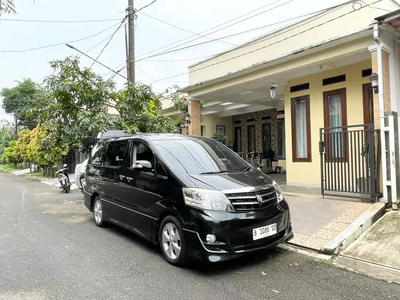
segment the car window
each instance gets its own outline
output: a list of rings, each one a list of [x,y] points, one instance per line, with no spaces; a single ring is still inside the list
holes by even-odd
[[[227,147],[216,141],[211,139],[202,139],[199,138],[195,139],[160,140],[155,141],[156,146],[168,164],[179,172],[187,174],[197,174],[219,172],[240,172],[248,169],[249,165],[235,153]]]
[[[147,145],[143,143],[139,142],[134,142],[134,149],[133,158],[132,162],[134,163],[137,161],[141,160],[148,161],[152,164],[153,168],[153,170],[151,171],[155,172],[154,165],[154,155],[152,149]]]
[[[108,144],[107,142],[103,141],[102,142],[98,142],[93,148],[91,154],[90,161],[89,159],[89,164],[94,165],[101,166],[103,163],[103,157]]]
[[[128,148],[129,143],[126,139],[122,141],[111,141],[106,151],[105,156],[104,165],[107,166],[117,167],[121,166],[125,158]]]
[[[165,169],[160,160],[156,157],[155,156],[156,166],[156,174],[159,175],[163,176],[167,176],[167,173]]]

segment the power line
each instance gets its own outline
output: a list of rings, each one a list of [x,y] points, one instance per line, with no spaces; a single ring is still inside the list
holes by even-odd
[[[212,40],[218,41],[205,35],[202,35],[191,31],[177,26],[162,20],[144,13],[142,11],[141,14],[165,24],[180,30],[186,32],[193,34],[191,35],[196,35],[207,39]],[[237,46],[234,44],[222,41],[219,41],[219,42],[225,43],[230,45]]]
[[[276,3],[281,1],[282,0],[277,0],[273,2],[263,6],[259,8],[242,15],[238,17],[225,22],[210,28],[199,33],[200,34],[202,34],[214,29],[230,23],[236,20],[251,14],[262,9],[270,6]],[[192,39],[192,37],[188,37],[188,38],[183,39],[173,43],[167,45],[148,52],[141,55],[139,56],[144,56],[157,51],[160,50],[167,48],[171,46],[176,45],[174,48],[178,47],[182,45],[186,44],[198,39],[199,38]],[[263,11],[255,15],[251,16],[239,21],[237,21],[233,24],[226,26],[222,28],[206,34],[208,35],[220,31],[226,28],[237,24],[264,13],[265,13],[275,8],[274,6],[274,8]],[[179,44],[181,42],[185,41],[188,40],[187,42]],[[292,1],[294,0],[289,0]],[[166,49],[169,50],[171,49]]]
[[[67,44],[66,45],[66,46],[76,51],[77,51],[83,55],[93,60],[102,66],[110,70],[120,76],[126,79],[127,79],[126,77],[120,74],[115,72],[114,70],[100,62],[96,60],[90,56],[74,47],[74,46]]]
[[[137,10],[135,11],[138,12],[148,7],[156,2],[158,0],[153,0],[152,2],[148,4]]]
[[[202,59],[208,58],[212,56],[213,55],[207,55],[209,56],[204,56],[195,58],[179,59],[174,59],[166,60],[168,59],[162,60],[163,59],[159,60],[155,59],[156,60],[148,59],[143,59],[146,61],[163,62],[167,62],[182,61],[188,61]]]
[[[120,29],[124,23],[126,19],[129,16],[125,16],[123,20],[122,20],[120,25],[118,27],[113,33],[106,44],[102,49],[99,54],[96,58],[92,63],[89,69],[91,69],[93,65],[99,58],[103,52],[109,44],[115,35]]]
[[[154,81],[154,78],[153,78],[148,74],[144,71],[137,65],[137,68],[144,74],[149,78]]]
[[[93,35],[83,38],[76,40],[69,41],[53,44],[43,46],[39,47],[32,48],[20,50],[0,50],[0,53],[20,53],[32,51],[37,50],[54,47],[57,46],[65,45],[67,43],[71,43],[78,42],[92,38],[99,35],[104,32],[120,24],[121,23],[117,23]]]
[[[319,13],[325,12],[331,9],[335,9],[342,6],[343,4],[328,8],[324,9],[303,15],[293,18],[287,19],[270,24],[240,32],[232,34],[218,38],[219,39],[225,39],[238,36],[244,34],[269,27],[284,23],[309,16],[311,15],[315,15]],[[160,56],[179,51],[200,46],[206,44],[214,42],[212,41],[206,41],[199,43],[195,44],[184,47],[158,53],[154,54],[138,60],[136,61],[146,60],[149,58]],[[239,48],[244,48],[266,40],[264,39],[258,41],[249,43],[238,47]],[[296,28],[300,27],[304,25],[321,17],[320,15],[319,17],[301,25],[290,29],[289,31]],[[284,32],[277,35],[280,35],[287,32],[287,31]]]
[[[0,21],[22,22],[39,23],[93,23],[106,22],[117,21],[120,19],[113,19],[93,20],[45,20],[25,19],[20,19],[4,18],[0,18]]]
[[[173,76],[171,76],[157,80],[153,82],[152,83],[181,76],[199,71],[209,67],[223,63],[228,61],[233,60],[238,58],[261,50],[271,46],[282,42],[292,38],[298,36],[307,32],[336,20],[353,13],[357,11],[366,7],[368,6],[365,6],[357,10],[355,9],[351,11],[314,26],[308,28],[304,30],[292,35],[280,40],[261,47],[252,50],[232,57],[224,60],[219,61],[194,70],[190,71],[187,73],[183,73]],[[375,4],[382,1],[383,0],[379,0],[370,4]],[[343,4],[337,6],[342,6],[349,3],[343,3],[345,4]],[[266,40],[262,40],[261,42],[265,41]]]

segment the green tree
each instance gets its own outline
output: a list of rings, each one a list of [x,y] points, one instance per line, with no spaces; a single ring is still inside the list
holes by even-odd
[[[49,136],[49,129],[45,126],[38,124],[36,128],[31,131],[30,136],[29,143],[27,146],[27,157],[29,161],[34,163],[39,166],[45,171],[45,175],[50,175],[49,172],[53,165],[61,163],[63,157],[67,154],[69,149],[68,144],[59,142],[55,139]]]
[[[4,13],[16,13],[16,12],[14,4],[14,0],[0,0],[0,16]]]
[[[174,121],[170,118],[163,115],[161,111],[161,103],[159,97],[153,92],[149,86],[142,84],[127,84],[123,90],[119,91],[116,95],[116,103],[115,108],[119,114],[118,120],[121,125],[120,127],[131,132],[156,133],[170,133],[177,132],[177,127]]]
[[[52,101],[42,112],[42,120],[50,130],[49,136],[76,146],[83,138],[89,136],[95,136],[100,132],[113,129],[121,129],[133,132],[174,132],[176,127],[172,119],[161,115],[161,105],[159,99],[149,86],[141,84],[126,84],[122,90],[117,91],[114,82],[105,80],[87,68],[80,69],[79,60],[73,57],[69,57],[64,60],[51,61],[49,65],[53,68],[54,74],[45,79],[46,88],[50,94]],[[117,116],[113,116],[108,113],[109,108],[113,108],[118,112]]]
[[[22,158],[18,155],[17,146],[17,141],[12,141],[8,144],[10,145],[6,148],[2,157],[6,162],[15,164],[17,167],[17,164],[22,162]]]
[[[10,131],[5,129],[1,129],[0,132],[0,157],[4,152],[5,148],[7,148],[12,138]]]
[[[18,85],[12,88],[3,88],[0,94],[4,97],[2,106],[7,113],[13,113],[17,121],[15,131],[17,132],[19,128],[24,128],[31,129],[35,128],[36,124],[36,116],[32,115],[31,111],[43,106],[47,105],[51,98],[44,96],[45,92],[41,87],[30,79],[24,79],[23,81],[18,83]]]
[[[29,129],[25,129],[20,132],[19,135],[16,145],[16,150],[18,157],[20,157],[23,162],[30,162],[30,161],[27,154],[27,147],[30,142],[31,136],[31,132]]]

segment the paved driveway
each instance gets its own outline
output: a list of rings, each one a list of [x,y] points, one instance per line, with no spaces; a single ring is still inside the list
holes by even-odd
[[[92,221],[90,213],[84,208],[80,190],[66,194],[54,187],[31,181],[10,174],[0,173],[0,299],[160,299],[343,299],[397,299],[400,292],[400,286],[379,281],[330,266],[298,253],[276,250],[255,254],[231,262],[210,265],[198,263],[184,269],[174,267],[166,263],[158,249],[129,232],[112,226],[105,229],[97,228]]]

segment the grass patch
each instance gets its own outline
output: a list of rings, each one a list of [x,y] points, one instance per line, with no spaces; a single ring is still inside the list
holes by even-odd
[[[20,170],[20,169],[17,165],[17,167],[13,164],[0,164],[0,170],[4,171],[5,172],[11,172],[15,170]]]
[[[331,267],[333,266],[333,259],[331,258],[332,259],[325,260],[323,261],[326,266]]]

